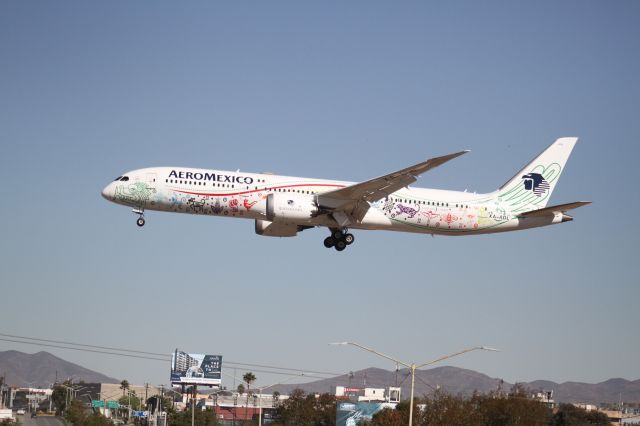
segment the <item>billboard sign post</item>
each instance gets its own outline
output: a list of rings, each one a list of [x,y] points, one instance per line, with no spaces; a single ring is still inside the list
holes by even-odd
[[[215,386],[220,386],[221,382],[221,377],[222,355],[216,355],[194,354],[180,351],[176,349],[172,355],[171,368],[171,383],[174,385],[190,385]]]

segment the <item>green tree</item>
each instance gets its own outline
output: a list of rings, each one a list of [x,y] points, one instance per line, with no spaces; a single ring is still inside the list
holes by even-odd
[[[272,423],[273,425],[296,426],[305,426],[309,425],[318,426],[331,426],[335,425],[336,417],[336,403],[334,395],[324,394],[317,397],[312,394],[307,395],[300,389],[295,389],[290,394],[288,399],[282,401],[278,406],[276,410],[276,416],[278,420]]]
[[[315,395],[308,395],[313,399],[314,405],[314,421],[316,425],[335,425],[336,421],[336,396],[326,393],[319,395],[316,399]]]
[[[195,426],[219,426],[220,424],[214,411],[210,409],[204,411],[200,410],[196,410],[194,414]],[[191,426],[191,410],[177,412],[173,411],[167,413],[167,426]]]
[[[113,422],[105,417],[99,413],[95,412],[85,418],[83,425],[90,426],[104,426],[113,425]]]
[[[560,404],[557,411],[552,417],[551,426],[580,426],[584,425],[603,426],[609,425],[611,424],[607,416],[603,413],[596,411],[588,411],[570,404]]]
[[[546,405],[538,400],[530,398],[531,393],[519,385],[515,385],[511,392],[506,396],[495,393],[491,393],[487,395],[476,395],[471,399],[471,403],[475,406],[482,420],[482,424],[501,426],[519,425],[520,426],[531,426],[548,425],[550,412]]]
[[[243,380],[247,385],[247,408],[249,404],[249,399],[251,392],[250,386],[256,380],[256,376],[251,372],[248,372],[243,375]]]
[[[120,382],[120,388],[122,391],[124,396],[126,391],[130,388],[130,386],[129,382],[125,379]]]
[[[63,386],[59,385],[55,385],[53,389],[52,395],[51,397],[53,406],[56,412],[56,414],[61,415],[65,411],[66,405],[67,390]]]
[[[414,417],[419,425],[478,425],[483,424],[481,417],[477,409],[477,405],[462,396],[454,396],[440,390],[437,390],[433,395],[423,401],[425,406],[424,410],[417,410],[414,404]]]
[[[78,426],[86,424],[86,420],[88,416],[86,411],[85,406],[80,400],[74,399],[70,403],[68,408],[65,411],[65,419],[69,422],[73,424]]]
[[[390,408],[385,408],[374,415],[372,420],[369,422],[363,422],[361,426],[404,426],[407,424],[408,420],[403,419],[402,415],[398,410]]]
[[[418,409],[414,404],[413,421],[414,426],[445,426],[449,425],[468,426],[544,426],[549,424],[550,412],[544,403],[529,397],[529,393],[523,387],[516,387],[508,396],[498,392],[486,395],[482,394],[475,394],[471,397],[455,396],[442,391],[437,391],[433,394],[414,403],[424,405],[424,409]],[[384,410],[376,414],[367,425],[374,426],[400,426],[408,424],[409,401],[404,401],[397,405],[395,410]]]
[[[240,383],[237,387],[237,392],[240,394],[244,394],[245,392],[245,388],[244,384]]]
[[[280,424],[286,426],[310,425],[313,417],[313,406],[308,404],[304,391],[300,389],[294,389],[290,394],[288,399],[284,400],[279,406],[276,411]]]
[[[133,393],[130,395],[132,396],[126,395],[123,396],[118,399],[118,403],[123,406],[129,406],[129,402],[131,405],[131,409],[134,410],[140,410],[141,408],[141,401],[139,397]]]

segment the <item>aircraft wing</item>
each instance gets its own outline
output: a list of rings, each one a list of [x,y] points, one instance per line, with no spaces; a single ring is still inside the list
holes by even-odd
[[[432,158],[409,167],[376,178],[324,193],[318,195],[318,205],[327,210],[331,210],[334,217],[340,226],[344,226],[353,220],[361,221],[369,207],[371,202],[377,201],[400,189],[409,185],[417,180],[417,176],[446,162],[470,151],[466,150],[443,156]]]

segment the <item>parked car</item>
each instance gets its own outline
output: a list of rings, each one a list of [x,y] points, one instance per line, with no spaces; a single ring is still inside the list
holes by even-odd
[[[16,412],[17,415],[23,415],[25,414],[25,410],[23,409],[18,409]]]

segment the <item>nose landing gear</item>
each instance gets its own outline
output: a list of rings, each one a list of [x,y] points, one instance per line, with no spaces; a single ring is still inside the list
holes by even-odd
[[[145,224],[144,213],[144,209],[132,209],[133,213],[139,215],[138,219],[136,220],[136,224],[140,227],[144,226]]]
[[[341,230],[337,229],[332,229],[332,234],[323,241],[324,245],[327,249],[332,247],[339,251],[343,251],[346,247],[354,242],[355,238],[352,234],[348,233],[346,229]]]

